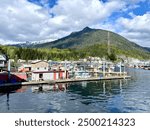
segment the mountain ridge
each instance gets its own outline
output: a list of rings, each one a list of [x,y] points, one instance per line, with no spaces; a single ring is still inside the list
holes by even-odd
[[[51,42],[47,42],[42,44],[35,45],[32,47],[43,48],[57,48],[61,49],[70,48],[79,48],[84,47],[88,45],[101,44],[107,44],[108,39],[107,36],[108,30],[96,29],[92,29],[88,27],[86,27],[82,30],[77,32],[73,32],[69,35],[65,37],[59,39]],[[140,49],[147,52],[150,52],[150,49],[143,47],[135,43],[130,41],[122,36],[116,33],[109,31],[110,33],[110,44],[113,45],[117,46],[122,48],[121,45],[124,48],[129,49],[133,48]]]
[[[63,50],[67,52],[65,55],[69,52],[71,53],[72,57],[76,57],[73,55],[79,55],[75,58],[82,58],[90,56],[107,57],[111,56],[109,55],[118,56],[123,55],[127,57],[132,57],[142,59],[150,59],[150,49],[145,47],[143,47],[135,43],[130,41],[122,36],[118,34],[107,30],[97,29],[92,29],[88,27],[86,27],[80,31],[69,33],[71,34],[67,36],[51,42],[47,42],[42,44],[28,44],[28,46],[24,46],[20,48],[29,48],[42,49],[46,49],[47,52],[53,50],[53,48],[55,52],[55,48],[59,50],[60,52],[61,48],[63,53]],[[110,54],[108,54],[108,33],[109,31],[109,35],[110,47],[109,45],[110,50]],[[55,55],[53,54],[52,54],[50,55]],[[60,56],[62,55],[61,53]]]

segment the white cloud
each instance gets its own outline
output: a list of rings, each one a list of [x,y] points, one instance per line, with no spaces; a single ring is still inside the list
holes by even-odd
[[[140,44],[140,45],[149,46],[150,48],[150,25],[149,27],[150,23],[150,13],[146,13],[146,14],[139,16],[135,16],[134,14],[132,19],[124,18],[120,18],[117,20],[117,24],[118,24],[120,29],[122,30],[124,30],[119,33],[126,37],[132,41],[133,41]]]
[[[30,3],[24,0],[15,0],[11,1],[7,0],[3,0],[1,1],[0,2],[0,29],[1,27],[0,35],[1,39],[5,40],[16,41],[23,41],[34,38],[38,38],[39,32],[39,30],[42,30],[43,20],[44,22],[47,18],[46,14],[42,13],[41,13],[42,8],[41,7]]]
[[[114,11],[118,11],[120,9],[124,6],[121,2],[119,5],[117,1],[112,1],[105,3],[101,2],[98,0],[59,0],[57,4],[52,8],[48,9],[34,4],[29,2],[26,0],[12,0],[14,1],[6,0],[1,0],[0,3],[0,20],[1,18],[0,25],[0,35],[1,41],[28,41],[26,40],[32,41],[45,39],[49,39],[53,40],[64,36],[72,32],[72,31],[79,30],[84,27],[87,26],[91,26],[97,24],[102,21],[104,20],[111,15]],[[42,4],[47,4],[47,0],[42,0],[40,1],[44,3]],[[52,13],[56,16],[52,17],[50,17],[52,16],[48,13]]]
[[[129,14],[133,17],[132,19],[122,18],[118,20],[116,25],[114,25],[115,21],[113,21],[113,25],[109,20],[109,17],[115,12],[130,10],[128,9],[140,7],[136,4],[141,1],[146,1],[144,0],[111,0],[104,2],[97,0],[58,0],[56,5],[51,8],[48,7],[48,2],[51,0],[40,0],[43,7],[29,2],[26,0],[0,0],[0,43],[6,42],[14,42],[33,41],[42,40],[46,39],[53,40],[60,38],[67,35],[73,31],[80,30],[86,26],[91,26],[89,27],[108,29],[117,32],[118,27],[123,29],[124,31],[121,32],[121,34],[134,41],[137,41],[142,44],[138,36],[139,34],[140,38],[145,37],[145,42],[148,44],[149,39],[147,35],[149,33],[149,29],[148,25],[150,24],[148,19],[150,14],[148,13],[142,16],[136,16],[132,13]]]
[[[98,23],[104,20],[108,17],[115,11],[117,11],[123,7],[123,5],[120,1],[119,4],[115,1],[112,1],[107,3],[103,3],[98,0],[62,0],[58,1],[58,4],[51,9],[51,13],[53,13],[57,16],[54,19],[61,16],[65,16],[65,18],[61,23],[61,25],[65,24],[65,23],[70,25],[69,28],[73,26],[74,27],[80,28],[83,27],[97,23]]]

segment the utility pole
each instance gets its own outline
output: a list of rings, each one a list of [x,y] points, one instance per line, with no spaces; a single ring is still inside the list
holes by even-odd
[[[108,55],[110,55],[110,32],[108,30],[107,37],[107,45],[108,49],[107,52],[108,50]]]

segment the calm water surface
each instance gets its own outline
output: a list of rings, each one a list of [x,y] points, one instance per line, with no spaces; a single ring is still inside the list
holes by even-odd
[[[129,72],[132,77],[132,80],[122,80],[102,81],[86,82],[66,84],[60,84],[53,86],[46,85],[40,86],[44,89],[37,89],[37,86],[25,86],[9,93],[0,93],[0,112],[27,112],[25,113],[34,112],[50,113],[67,112],[71,112],[75,113],[84,112],[94,112],[105,113],[103,112],[112,113],[121,113],[119,112],[127,113],[134,112],[134,113],[138,112],[142,113],[143,112],[150,112],[150,71],[146,70],[136,69],[130,69]]]

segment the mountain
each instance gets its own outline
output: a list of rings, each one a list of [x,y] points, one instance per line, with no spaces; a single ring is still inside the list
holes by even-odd
[[[28,42],[24,44],[25,43],[18,45],[13,45],[18,47],[37,48],[42,49],[47,49],[47,53],[50,49],[54,48],[57,48],[56,51],[54,50],[55,54],[57,50],[58,49],[64,49],[65,53],[63,55],[63,50],[61,54],[59,54],[60,57],[65,54],[64,58],[65,57],[68,56],[66,52],[68,50],[72,55],[73,58],[76,53],[77,55],[76,59],[77,58],[83,58],[88,56],[92,56],[107,57],[108,55],[107,51],[108,49],[107,43],[108,41],[108,33],[109,31],[110,50],[111,54],[119,56],[122,55],[129,57],[132,57],[140,59],[150,59],[150,50],[149,48],[145,48],[140,46],[135,43],[130,41],[122,36],[116,33],[110,31],[98,29],[92,29],[88,27],[86,27],[82,30],[77,32],[73,32],[69,35],[65,37],[51,42],[47,41],[38,42],[32,43]],[[52,54],[52,55],[56,55],[54,54]]]
[[[82,30],[77,32],[74,32],[70,34],[71,35],[65,37],[52,42],[49,42],[41,44],[35,45],[34,47],[50,48],[53,47],[62,49],[67,48],[79,48],[96,44],[107,44],[108,38],[108,31],[99,29],[92,29],[88,27],[87,27]],[[139,49],[144,51],[148,51],[148,50],[132,42],[118,34],[109,31],[110,33],[110,38],[109,38],[111,46],[112,45],[114,45],[121,49]]]
[[[34,44],[30,42],[25,42],[16,44],[9,45],[8,43],[8,46],[13,46],[21,48],[19,47],[23,48],[27,48],[25,47],[30,48],[31,46],[31,48],[35,46],[37,44]]]
[[[33,48],[39,44],[43,44],[49,42],[50,41],[48,38],[47,40],[35,41],[30,42],[30,41],[23,42],[14,44],[8,44],[8,46],[12,46],[26,48]]]
[[[143,47],[144,49],[150,52],[150,48],[148,47]]]

